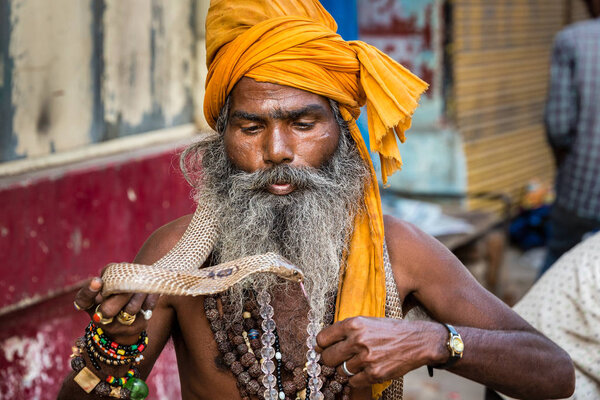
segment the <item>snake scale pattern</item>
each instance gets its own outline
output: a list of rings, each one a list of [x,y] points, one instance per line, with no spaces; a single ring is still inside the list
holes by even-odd
[[[102,278],[104,283],[102,292],[104,296],[117,293],[129,293],[136,292],[195,296],[213,294],[224,291],[254,273],[271,273],[288,280],[298,282],[303,280],[302,271],[277,253],[269,253],[245,257],[213,266],[202,268],[203,264],[211,253],[218,236],[219,231],[217,222],[207,207],[199,206],[181,239],[168,253],[152,265],[146,265],[130,263],[111,263],[105,268]]]

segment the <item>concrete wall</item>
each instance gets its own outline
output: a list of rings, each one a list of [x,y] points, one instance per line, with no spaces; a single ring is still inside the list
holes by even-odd
[[[201,105],[203,81],[203,17],[209,1],[193,0],[170,1],[164,0],[133,0],[125,2],[116,0],[7,0],[0,4],[0,162],[34,158],[80,149],[84,146],[130,135],[191,123],[196,119],[202,125],[201,113],[194,111],[195,105]]]
[[[358,0],[359,38],[381,49],[430,84],[430,88],[422,98],[413,119],[413,127],[408,131],[406,143],[399,145],[403,160],[403,169],[390,178],[391,187],[400,191],[425,193],[462,193],[466,186],[465,164],[460,135],[445,120],[445,95],[444,88],[448,77],[445,73],[443,41],[444,37],[444,0]]]
[[[209,0],[0,0],[0,253],[3,262],[0,268],[0,399],[55,399],[62,380],[70,368],[69,355],[74,338],[81,335],[88,316],[73,310],[72,301],[84,278],[95,276],[108,261],[131,260],[149,234],[165,223],[194,210],[189,188],[178,168],[178,150],[196,137],[197,128],[206,126],[202,114],[205,75],[204,22]],[[173,346],[164,350],[149,380],[151,399],[181,398]]]

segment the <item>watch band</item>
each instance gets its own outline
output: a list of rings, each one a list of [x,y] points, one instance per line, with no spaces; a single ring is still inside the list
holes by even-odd
[[[464,347],[464,345],[461,337],[457,330],[451,325],[446,323],[441,323],[445,326],[449,333],[449,337],[446,343],[450,356],[446,363],[433,366],[427,365],[428,372],[430,377],[433,377],[433,368],[440,369],[445,369],[449,368],[462,358]]]

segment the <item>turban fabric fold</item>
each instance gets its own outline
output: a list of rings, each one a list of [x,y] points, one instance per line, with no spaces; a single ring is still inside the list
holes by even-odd
[[[336,101],[339,105],[342,116],[347,122],[360,155],[370,167],[371,176],[365,187],[365,213],[356,217],[348,252],[342,271],[336,307],[336,321],[358,315],[380,317],[385,316],[385,275],[383,265],[383,243],[384,239],[383,218],[377,180],[368,151],[356,123],[361,107],[366,104],[371,151],[379,153],[383,182],[402,165],[396,137],[403,142],[405,131],[410,127],[412,114],[417,106],[419,97],[428,85],[376,48],[361,41],[345,41],[336,33],[337,24],[317,0],[212,0],[206,20],[207,74],[204,107],[205,118],[213,129],[219,114],[230,92],[242,77],[248,77],[260,82],[267,82],[293,87],[314,93]],[[378,398],[387,384],[378,384],[373,386],[373,397]]]

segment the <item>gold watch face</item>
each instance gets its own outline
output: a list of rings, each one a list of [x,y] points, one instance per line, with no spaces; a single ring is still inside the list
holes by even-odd
[[[462,340],[459,336],[453,336],[450,342],[450,345],[453,351],[459,354],[463,353],[464,348],[464,344]]]

